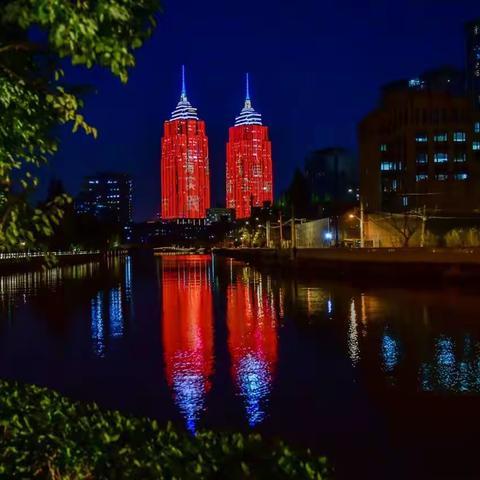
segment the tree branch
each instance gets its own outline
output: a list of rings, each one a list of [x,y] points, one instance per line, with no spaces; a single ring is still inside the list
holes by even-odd
[[[2,54],[6,52],[15,51],[28,51],[28,52],[44,50],[46,48],[41,45],[30,42],[22,42],[20,43],[16,43],[7,45],[0,47],[0,54]]]

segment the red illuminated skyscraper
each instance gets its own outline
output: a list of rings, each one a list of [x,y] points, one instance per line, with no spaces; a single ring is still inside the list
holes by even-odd
[[[161,215],[163,219],[173,219],[186,218],[194,219],[205,218],[207,210],[210,206],[210,187],[209,172],[208,139],[206,135],[205,122],[198,118],[196,108],[192,107],[186,96],[184,68],[182,66],[182,90],[180,100],[170,120],[164,122],[164,135],[162,139],[161,166]]]
[[[245,218],[250,216],[251,208],[261,206],[266,202],[273,203],[273,189],[271,143],[268,136],[268,127],[262,125],[261,115],[254,110],[251,103],[249,92],[249,82],[247,73],[246,80],[246,94],[245,105],[235,122],[235,126],[229,128],[229,140],[227,146],[226,191],[226,207],[235,209],[237,218]]]

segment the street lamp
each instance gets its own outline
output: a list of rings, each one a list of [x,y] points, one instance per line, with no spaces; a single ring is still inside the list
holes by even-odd
[[[364,218],[363,209],[363,204],[364,203],[360,202],[360,217],[358,217],[352,213],[350,213],[347,217],[352,219],[355,218],[360,221],[360,248],[363,248],[365,245],[365,233],[363,227]]]
[[[357,216],[353,214],[349,214],[349,219],[353,219],[355,218],[359,220],[360,224],[360,248],[364,248],[364,213],[363,202],[360,202],[360,217]]]

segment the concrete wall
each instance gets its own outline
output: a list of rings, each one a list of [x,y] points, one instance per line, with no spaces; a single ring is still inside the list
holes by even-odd
[[[331,246],[332,243],[333,235],[330,225],[330,218],[325,218],[304,223],[296,226],[296,245],[300,248],[322,248]]]
[[[406,217],[401,214],[372,214],[364,216],[364,242],[366,247],[405,247],[405,234],[408,238],[408,247],[419,247],[421,240],[421,219],[416,217]],[[334,245],[335,234],[332,221],[327,218],[299,224],[296,228],[296,243],[298,248],[326,248]],[[350,246],[359,246],[360,240],[360,222],[358,216],[353,212],[339,217],[339,244]]]

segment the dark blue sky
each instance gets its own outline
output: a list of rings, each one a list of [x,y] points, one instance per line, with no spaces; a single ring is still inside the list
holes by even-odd
[[[108,73],[98,70],[67,69],[71,80],[95,84],[97,94],[87,97],[86,118],[100,130],[96,141],[81,134],[65,135],[60,152],[48,171],[62,177],[68,190],[77,193],[84,175],[107,169],[132,173],[135,181],[135,219],[140,220],[152,217],[158,210],[160,141],[164,121],[175,107],[180,95],[180,64],[186,64],[188,97],[206,123],[209,139],[212,179],[212,203],[223,202],[225,149],[229,127],[243,105],[244,89],[244,72],[250,72],[253,104],[269,127],[272,140],[276,196],[286,187],[295,168],[302,165],[306,153],[311,149],[339,145],[356,150],[356,123],[377,104],[379,86],[392,80],[413,76],[427,69],[448,64],[462,67],[464,62],[463,23],[480,15],[480,3],[476,0],[301,0],[296,2],[280,0],[164,0],[164,10],[153,38],[138,52],[136,65],[126,86]]]

